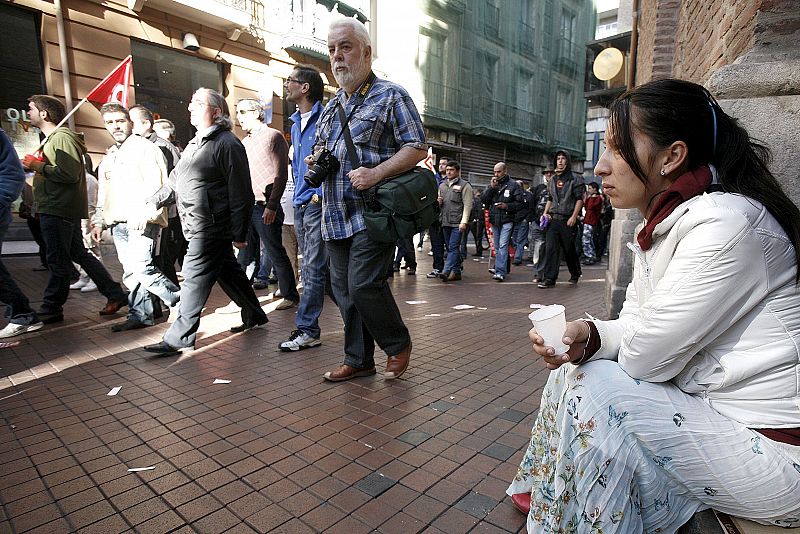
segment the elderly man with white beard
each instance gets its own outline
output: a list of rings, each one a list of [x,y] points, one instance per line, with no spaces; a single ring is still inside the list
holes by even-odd
[[[423,126],[417,110],[407,91],[395,83],[376,78],[371,69],[372,49],[369,36],[364,25],[351,18],[339,18],[331,23],[328,35],[329,56],[333,74],[340,88],[326,106],[319,120],[314,154],[325,148],[340,162],[327,170],[316,168],[322,179],[322,236],[329,254],[332,288],[345,325],[344,363],[337,368],[324,374],[326,380],[336,382],[376,374],[374,352],[376,343],[388,356],[384,377],[395,380],[407,370],[411,351],[411,339],[386,281],[395,245],[373,242],[368,236],[363,215],[365,204],[361,193],[380,182],[409,170],[425,157],[427,148]],[[343,123],[349,128],[358,162],[355,166],[348,157]],[[315,157],[306,160],[313,170]]]

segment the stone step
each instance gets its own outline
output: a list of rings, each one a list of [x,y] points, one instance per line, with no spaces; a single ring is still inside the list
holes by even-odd
[[[775,534],[779,532],[786,532],[785,529],[775,526],[762,525],[757,523],[710,510],[705,510],[694,515],[690,522],[679,529],[678,534]]]

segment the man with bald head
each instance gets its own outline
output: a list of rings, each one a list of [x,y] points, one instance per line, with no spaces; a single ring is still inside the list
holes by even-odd
[[[342,17],[331,22],[328,35],[328,46],[332,72],[340,88],[320,115],[314,153],[325,147],[338,159],[339,167],[327,173],[322,183],[322,236],[329,254],[332,287],[345,324],[345,355],[343,364],[323,376],[326,380],[336,382],[375,374],[374,350],[376,342],[388,356],[384,377],[395,380],[407,370],[411,351],[411,338],[386,281],[394,250],[394,243],[378,243],[368,238],[363,213],[366,206],[361,194],[380,182],[410,170],[428,154],[423,125],[415,105],[405,89],[387,80],[377,79],[371,68],[372,50],[370,38],[363,24],[354,19]],[[350,159],[344,137],[348,134],[349,129],[357,162]]]
[[[493,279],[498,282],[503,282],[508,273],[509,247],[516,213],[520,210],[525,209],[526,204],[522,190],[517,183],[508,176],[505,162],[499,162],[494,166],[493,175],[490,185],[483,193],[482,200],[485,208],[489,210],[495,253],[495,269],[493,275]]]

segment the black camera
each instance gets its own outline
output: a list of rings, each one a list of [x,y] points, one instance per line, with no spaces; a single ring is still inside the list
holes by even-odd
[[[325,178],[334,174],[339,170],[340,163],[334,155],[328,150],[323,148],[312,156],[312,161],[304,177],[304,181],[312,187],[317,188],[321,185]]]

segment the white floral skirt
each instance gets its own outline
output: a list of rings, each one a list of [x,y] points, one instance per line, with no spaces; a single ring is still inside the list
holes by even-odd
[[[632,379],[613,361],[598,360],[579,366],[565,365],[550,373],[528,448],[507,494],[531,493],[531,508],[527,523],[529,533],[670,533],[686,523],[696,511],[711,508],[761,523],[800,528],[800,448],[777,443],[719,414],[703,401],[680,390],[671,383],[651,383]]]

